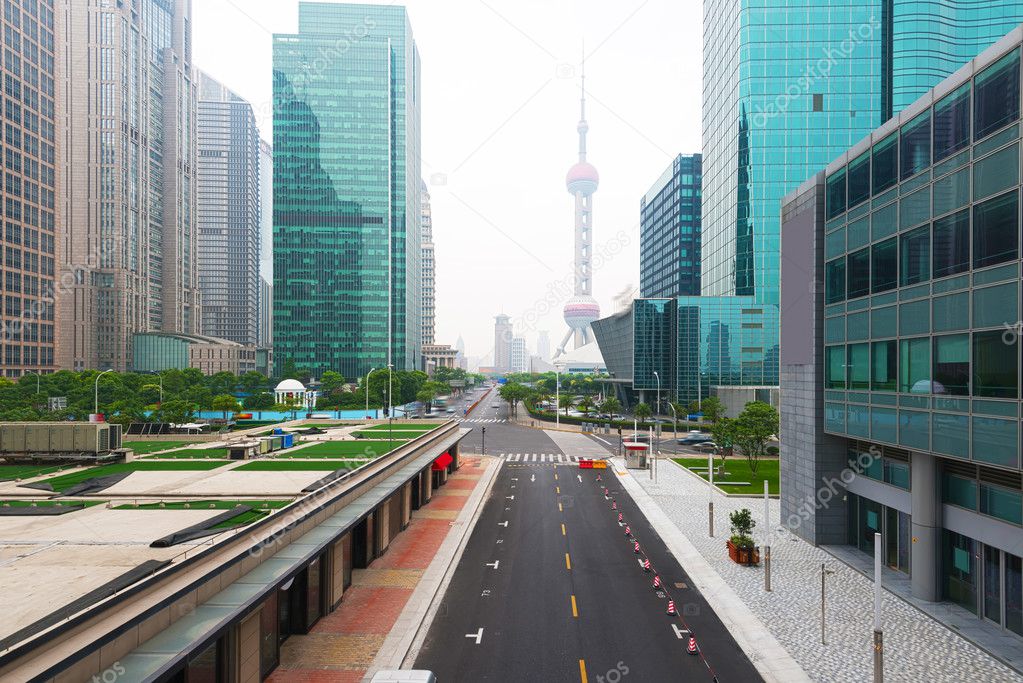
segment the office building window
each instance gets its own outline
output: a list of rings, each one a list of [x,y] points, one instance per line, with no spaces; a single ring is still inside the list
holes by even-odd
[[[934,393],[956,395],[969,395],[969,368],[970,364],[969,335],[965,334],[958,334],[938,337],[934,338],[933,367]]]
[[[877,293],[896,288],[898,281],[898,238],[892,238],[872,246],[872,292]]]
[[[847,298],[852,299],[870,293],[870,249],[865,249],[848,255],[847,260]]]
[[[1020,111],[1020,50],[1016,49],[975,77],[974,140],[979,140],[1009,123],[1018,119]]]
[[[826,303],[830,304],[840,302],[845,299],[846,277],[846,259],[842,257],[826,264],[826,280],[825,284],[826,298]]]
[[[893,340],[874,342],[872,346],[871,379],[871,389],[875,391],[895,391],[897,387],[897,342]]]
[[[1019,236],[1018,190],[1003,195],[974,206],[973,267],[978,268],[1017,259]]]
[[[866,200],[870,197],[871,190],[870,157],[869,153],[865,153],[850,163],[848,169],[848,205],[850,209]]]
[[[847,345],[847,354],[848,376],[849,377],[848,388],[854,390],[868,390],[870,386],[870,345],[865,343]]]
[[[931,132],[930,110],[923,113],[901,128],[900,147],[901,169],[900,177],[904,180],[927,168],[931,162],[930,152]]]
[[[900,339],[899,368],[899,391],[906,393],[931,394],[930,338]]]
[[[970,84],[966,83],[955,91],[941,100],[934,106],[933,123],[933,154],[935,163],[966,147],[970,141],[970,113],[971,95]]]
[[[977,586],[978,580],[976,542],[969,537],[947,530],[943,530],[943,570],[944,574],[943,589],[943,597],[962,606],[975,614],[977,613]]]
[[[899,273],[901,286],[912,285],[927,281],[930,276],[930,226],[924,226],[913,230],[901,236],[900,264]]]
[[[932,235],[933,277],[938,278],[962,272],[969,268],[970,248],[969,221],[969,210],[965,210],[938,220],[934,222]]]
[[[826,357],[825,372],[825,383],[828,389],[846,389],[845,359],[846,356],[845,345],[827,347],[825,353]]]
[[[873,146],[872,153],[872,190],[875,195],[895,185],[898,180],[898,133],[893,133],[889,137]]]
[[[828,177],[826,184],[827,214],[828,219],[833,218],[845,212],[846,208],[846,173],[844,167],[843,169]]]
[[[1000,398],[1017,398],[1018,388],[1019,345],[1014,335],[1005,335],[1005,329],[973,333],[973,372],[974,382],[973,395],[978,396]]]

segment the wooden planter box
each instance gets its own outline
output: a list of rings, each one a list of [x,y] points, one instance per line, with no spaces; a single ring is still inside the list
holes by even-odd
[[[735,546],[729,539],[726,543],[730,559],[734,562],[741,565],[754,566],[759,565],[759,548],[742,548]]]

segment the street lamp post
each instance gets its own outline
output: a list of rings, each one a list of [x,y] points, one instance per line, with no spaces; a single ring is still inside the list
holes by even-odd
[[[673,414],[673,438],[674,444],[673,449],[676,454],[678,453],[677,432],[677,411],[670,400],[668,404]]]
[[[366,401],[366,419],[370,419],[369,412],[369,406],[368,408],[369,400],[369,380],[371,373],[377,368],[371,368],[368,372],[366,377],[366,381],[365,385],[364,390]]]
[[[560,429],[560,373],[556,365],[555,367],[556,379],[556,398],[555,402],[556,424],[556,428]]]
[[[873,683],[883,683],[883,635],[881,615],[882,599],[882,587],[881,574],[882,570],[881,557],[881,533],[874,533],[874,569],[875,573],[874,586],[874,621],[873,644]]]
[[[482,443],[481,447],[482,453],[485,457],[485,439],[486,427],[482,427]]]
[[[655,404],[654,413],[655,419],[660,409],[660,392],[661,384],[658,371],[653,371],[653,375],[654,375],[657,382],[656,402]]]
[[[388,416],[388,434],[389,448],[393,438],[393,371],[393,363],[388,363],[388,408],[387,412]]]
[[[99,379],[105,374],[113,371],[113,369],[109,369],[101,372],[97,375],[95,379],[94,390],[94,415],[98,416],[99,412],[98,407],[98,389]]]
[[[825,580],[827,575],[833,574],[834,570],[828,570],[823,562],[821,565],[821,641],[822,645],[826,645],[825,618],[825,609],[826,601],[825,597],[826,593],[826,585]]]

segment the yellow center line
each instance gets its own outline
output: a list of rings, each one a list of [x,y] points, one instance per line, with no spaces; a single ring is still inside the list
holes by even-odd
[[[561,502],[558,503],[559,511],[559,512],[563,512],[563,507]]]
[[[579,659],[579,666],[581,681],[581,683],[588,683],[588,680],[586,670],[585,662],[583,659]]]
[[[571,595],[571,599],[572,611],[573,617],[578,618],[578,611],[577,606],[576,599],[575,595]]]
[[[554,479],[557,480],[558,480],[558,476],[556,472],[554,475]]]
[[[558,487],[560,486],[556,487],[556,493],[559,494],[560,494],[560,487]]]
[[[566,569],[571,571],[571,565],[569,553],[566,553],[565,556]]]
[[[564,523],[562,523],[561,526],[562,535],[565,536],[566,534],[566,528]]]

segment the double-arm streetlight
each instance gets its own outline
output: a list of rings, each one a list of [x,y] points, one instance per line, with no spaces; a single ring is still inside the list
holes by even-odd
[[[655,418],[659,412],[660,408],[660,394],[661,384],[658,371],[653,371],[653,375],[654,375],[657,382],[656,402],[655,405],[654,412]]]
[[[98,401],[98,391],[99,379],[105,374],[113,371],[113,369],[108,369],[101,372],[96,376],[94,386],[94,415],[99,416]]]
[[[369,419],[369,380],[371,373],[377,369],[372,367],[368,372],[366,376],[366,381],[365,385],[364,390],[366,401],[366,419]]]

